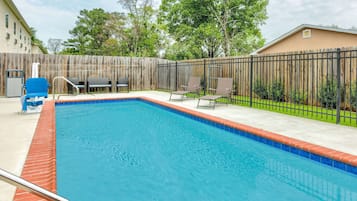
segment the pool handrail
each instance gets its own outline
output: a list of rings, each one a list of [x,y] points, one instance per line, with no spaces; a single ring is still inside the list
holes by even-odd
[[[8,172],[0,168],[0,180],[1,180],[17,187],[41,197],[42,198],[53,201],[69,201],[69,200],[58,195],[45,189],[38,186],[26,180]]]
[[[71,81],[63,76],[57,76],[53,78],[52,82],[52,86],[53,100],[55,100],[55,81],[58,79],[62,79],[66,81],[68,83],[73,87],[75,88],[77,93],[75,94],[78,95],[79,93],[79,87],[77,86]],[[60,95],[57,97],[59,100]]]

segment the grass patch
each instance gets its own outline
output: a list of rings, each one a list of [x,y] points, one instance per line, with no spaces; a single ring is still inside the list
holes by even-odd
[[[266,110],[290,115],[312,119],[332,123],[336,123],[336,115],[337,111],[336,109],[332,109],[321,107],[307,105],[301,104],[297,104],[286,102],[280,102],[269,100],[260,99],[254,98],[252,101],[252,107],[254,108]],[[340,110],[340,124],[344,125],[357,127],[357,117],[356,112],[343,110]],[[232,104],[249,107],[249,97],[241,96],[232,96]],[[220,102],[226,102],[226,99],[221,99]]]
[[[253,108],[276,112],[289,115],[311,119],[326,122],[332,123],[336,123],[336,115],[337,111],[336,109],[332,109],[321,107],[307,105],[301,104],[297,104],[286,102],[281,102],[269,100],[265,99],[253,98],[252,102],[253,102],[252,106]],[[357,127],[357,117],[356,112],[343,110],[340,110],[340,124],[343,125]],[[233,104],[242,106],[249,107],[249,103],[250,99],[246,96],[232,96],[232,102],[229,104]],[[192,98],[198,98],[197,94],[191,93],[186,96]],[[227,103],[228,99],[222,98],[216,101],[222,103]],[[201,91],[200,96],[203,96],[203,91]]]

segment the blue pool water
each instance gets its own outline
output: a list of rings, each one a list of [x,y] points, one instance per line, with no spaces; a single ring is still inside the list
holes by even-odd
[[[142,101],[132,100],[126,101],[100,103],[94,104],[73,104],[56,106],[57,158],[57,189],[59,194],[71,200],[78,201],[98,200],[103,201],[202,201],[229,201],[237,200],[252,201],[269,200],[273,201],[346,200],[357,200],[357,176],[278,149],[189,118]]]

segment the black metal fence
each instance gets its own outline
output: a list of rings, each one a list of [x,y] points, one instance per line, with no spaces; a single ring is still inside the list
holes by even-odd
[[[267,55],[257,55],[244,57],[224,58],[194,60],[159,63],[158,68],[158,88],[165,90],[176,90],[182,85],[186,84],[190,76],[200,76],[203,89],[203,93],[208,93],[208,88],[216,88],[217,77],[230,77],[234,78],[234,92],[232,98],[233,104],[237,104],[284,113],[326,121],[340,123],[346,125],[357,126],[357,117],[356,113],[357,105],[357,49],[332,49],[330,50],[323,50],[316,52],[301,52]]]

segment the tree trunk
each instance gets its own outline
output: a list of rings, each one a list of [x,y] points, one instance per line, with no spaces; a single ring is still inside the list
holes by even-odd
[[[223,31],[222,29],[224,35],[224,39],[223,43],[224,47],[223,46],[225,56],[230,56],[230,39],[229,34],[227,29],[229,14],[231,13],[229,12],[230,10],[227,5],[227,3],[225,0],[224,12],[222,16],[223,17],[222,22],[223,22],[222,24],[223,26],[222,27]]]

